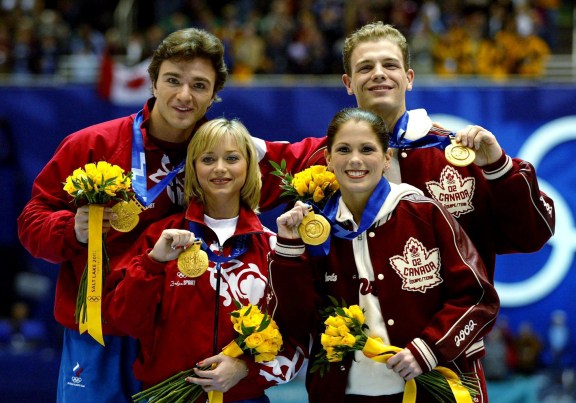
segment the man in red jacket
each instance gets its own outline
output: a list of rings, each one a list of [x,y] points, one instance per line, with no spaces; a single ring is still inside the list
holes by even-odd
[[[87,260],[88,206],[76,207],[61,185],[75,169],[103,160],[133,173],[132,184],[138,202],[145,208],[139,215],[138,225],[128,233],[110,229],[110,219],[114,218],[110,207],[104,210],[103,231],[107,233],[106,246],[112,271],[125,256],[129,248],[149,225],[182,209],[184,205],[183,170],[187,146],[199,126],[206,121],[205,114],[225,84],[228,74],[224,59],[224,49],[220,40],[206,31],[192,28],[174,32],[164,39],[155,51],[148,69],[152,84],[153,96],[138,113],[91,126],[70,135],[62,141],[52,158],[35,179],[31,197],[18,219],[19,238],[24,247],[35,257],[60,265],[56,289],[54,313],[56,320],[65,327],[58,388],[58,403],[131,402],[131,395],[141,389],[132,374],[132,364],[136,358],[137,344],[132,338],[115,336],[119,333],[106,323],[102,323],[105,347],[101,346],[87,334],[80,334],[75,319],[76,299],[81,278]],[[306,145],[311,140],[304,140],[292,158],[306,165],[315,149]],[[277,182],[267,180],[261,194],[266,195],[279,191]],[[287,156],[291,155],[290,143],[279,143],[273,148]],[[269,197],[260,204],[262,209],[278,204],[278,197]],[[261,166],[269,166],[268,158],[261,154]]]
[[[555,218],[553,201],[540,190],[535,169],[529,162],[510,157],[500,146],[494,134],[479,126],[469,126],[452,136],[449,132],[433,124],[424,109],[406,110],[406,92],[412,90],[415,74],[409,65],[409,51],[406,39],[397,29],[380,22],[365,25],[346,39],[343,50],[344,72],[342,80],[349,95],[355,96],[358,106],[376,113],[383,118],[392,133],[390,145],[393,151],[392,165],[385,175],[391,183],[409,183],[420,189],[427,196],[441,202],[463,227],[473,242],[483,260],[489,276],[493,282],[496,254],[525,253],[538,251],[554,235]],[[444,150],[451,142],[451,136],[455,142],[474,149],[475,157],[468,166],[456,166],[447,161]],[[299,171],[293,166],[299,161],[293,157],[303,145],[293,143],[290,154],[284,149],[276,151],[277,144],[261,142],[262,153],[267,152],[266,158],[276,161],[286,160],[288,170],[294,173]],[[307,148],[322,149],[326,144],[326,138],[308,138]],[[326,164],[318,151],[314,162]]]

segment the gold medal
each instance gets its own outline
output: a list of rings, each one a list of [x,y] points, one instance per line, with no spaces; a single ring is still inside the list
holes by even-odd
[[[304,242],[309,245],[319,245],[325,242],[329,238],[331,227],[328,221],[322,215],[315,215],[315,214],[310,207],[308,214],[304,218],[298,229],[299,234]]]
[[[200,249],[202,242],[201,240],[196,240],[193,245],[178,256],[178,268],[180,272],[188,277],[192,278],[201,276],[208,269],[209,263],[208,256],[206,252]]]
[[[475,151],[471,148],[456,143],[455,138],[451,138],[451,144],[446,147],[445,152],[445,157],[448,162],[455,166],[464,167],[469,165],[474,161],[476,156]]]
[[[119,202],[112,207],[113,212],[117,215],[116,219],[110,221],[111,227],[120,232],[128,232],[135,228],[139,221],[139,214],[145,209],[136,199],[131,199],[128,201],[123,201]]]

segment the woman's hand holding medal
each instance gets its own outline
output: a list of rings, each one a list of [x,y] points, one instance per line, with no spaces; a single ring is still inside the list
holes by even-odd
[[[302,238],[305,244],[314,245],[319,245],[326,241],[330,234],[330,225],[326,219],[322,216],[314,213],[311,207],[304,203],[297,201],[293,208],[280,216],[277,220],[278,236],[288,239],[295,239]]]
[[[171,260],[178,259],[178,267],[179,271],[188,277],[197,277],[203,274],[207,269],[209,264],[207,254],[201,248],[202,241],[196,238],[194,234],[188,230],[174,229],[165,229],[151,251],[149,253],[149,257],[158,262],[166,262]]]

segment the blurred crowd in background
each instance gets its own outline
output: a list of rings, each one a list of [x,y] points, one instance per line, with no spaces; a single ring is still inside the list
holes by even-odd
[[[345,37],[363,24],[377,20],[395,25],[408,37],[412,52],[412,66],[418,74],[469,75],[497,78],[518,75],[534,77],[543,74],[548,56],[558,52],[570,53],[571,45],[562,39],[562,26],[572,30],[572,1],[560,0],[340,0],[158,0],[154,1],[90,0],[0,0],[0,74],[21,75],[56,75],[64,58],[79,64],[108,53],[120,58],[129,66],[147,58],[163,37],[177,29],[193,26],[204,28],[220,37],[226,45],[228,64],[231,72],[238,75],[267,74],[342,74],[341,49]]]

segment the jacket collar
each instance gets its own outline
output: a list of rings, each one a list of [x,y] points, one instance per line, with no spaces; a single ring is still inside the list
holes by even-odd
[[[233,236],[255,233],[260,233],[264,232],[264,228],[260,220],[254,211],[242,204],[240,205],[239,217],[235,232]],[[190,221],[197,223],[205,227],[207,226],[204,220],[204,205],[197,199],[192,199],[185,213],[185,218]]]

